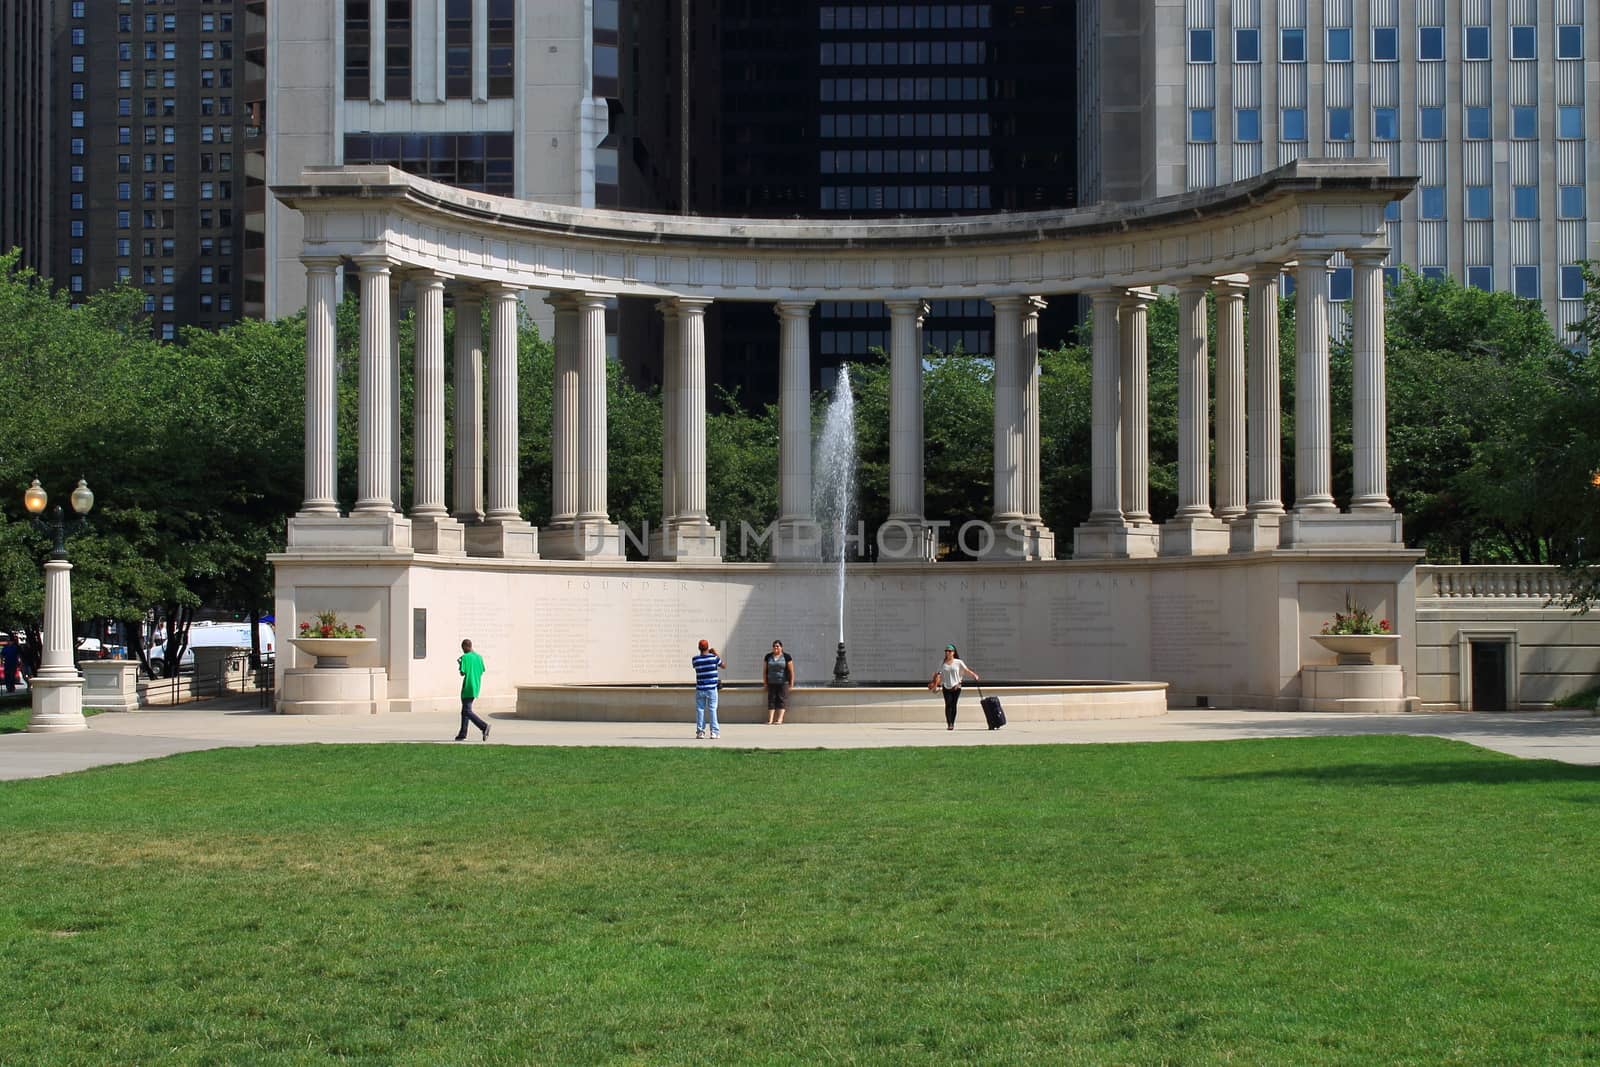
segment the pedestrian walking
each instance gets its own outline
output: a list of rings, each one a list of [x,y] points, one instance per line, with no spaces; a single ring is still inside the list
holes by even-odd
[[[947,644],[944,649],[943,660],[929,682],[928,688],[942,690],[948,730],[953,730],[956,717],[957,705],[961,691],[962,676],[966,675],[974,680],[979,680],[979,675],[965,664],[959,657],[958,651],[953,644]]]
[[[789,695],[795,676],[794,658],[785,652],[781,641],[775,640],[772,644],[772,652],[763,658],[763,675],[766,685],[768,725],[783,723]]]
[[[719,694],[720,672],[726,665],[715,649],[710,647],[707,640],[703,639],[698,642],[698,654],[691,658],[696,677],[695,705],[696,709],[696,739],[707,738],[707,721],[709,718],[709,738],[718,739],[721,733],[717,715]]]
[[[459,731],[454,740],[460,741],[465,740],[468,734],[469,724],[477,726],[482,732],[482,740],[486,742],[492,726],[473,711],[473,703],[480,693],[482,677],[486,669],[485,661],[481,655],[473,650],[472,641],[465,639],[461,642],[462,654],[458,659],[458,669],[463,679],[461,690],[461,719]]]

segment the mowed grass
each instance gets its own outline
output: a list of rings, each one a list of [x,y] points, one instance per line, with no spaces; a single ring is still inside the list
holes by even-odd
[[[0,787],[0,1059],[6,1062],[757,1063],[763,1062],[1318,1063],[1561,1063],[1600,1056],[1596,770],[1515,759],[1436,739],[1368,737],[1194,744],[826,751],[535,749],[488,745],[315,747],[217,751]]]

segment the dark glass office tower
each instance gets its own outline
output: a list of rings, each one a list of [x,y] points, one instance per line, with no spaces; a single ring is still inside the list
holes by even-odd
[[[703,214],[859,218],[1063,209],[1075,206],[1075,24],[1070,4],[1054,2],[774,5],[762,0],[724,0],[697,5],[695,108],[714,113],[712,142],[699,141],[691,154],[692,208]],[[758,402],[775,392],[777,330],[769,308],[728,304],[720,314],[720,380]],[[888,315],[879,302],[822,302],[813,321],[818,386],[827,387],[838,364],[887,345]],[[992,311],[984,300],[934,301],[924,336],[931,349],[987,354],[992,346]],[[1076,319],[1064,300],[1041,322],[1042,344],[1060,343]],[[718,67],[715,85],[705,76],[713,56]]]
[[[23,265],[42,271],[48,271],[49,159],[49,4],[42,0],[0,0],[0,253],[20,246]]]

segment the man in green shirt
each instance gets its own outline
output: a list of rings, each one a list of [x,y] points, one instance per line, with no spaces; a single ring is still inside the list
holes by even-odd
[[[463,654],[458,658],[458,669],[463,678],[461,690],[461,725],[455,740],[466,740],[470,723],[477,726],[482,732],[482,740],[487,741],[491,725],[474,713],[472,706],[481,689],[481,681],[486,668],[482,656],[472,650],[472,641],[464,639],[461,645]]]

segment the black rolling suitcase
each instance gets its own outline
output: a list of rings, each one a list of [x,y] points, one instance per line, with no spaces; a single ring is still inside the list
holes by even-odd
[[[1007,721],[999,697],[985,697],[980,686],[979,691],[981,707],[989,730],[996,730],[1006,725]]]

